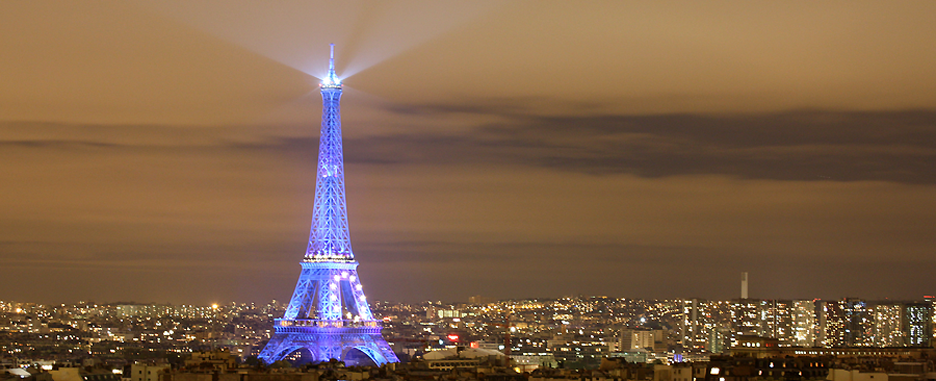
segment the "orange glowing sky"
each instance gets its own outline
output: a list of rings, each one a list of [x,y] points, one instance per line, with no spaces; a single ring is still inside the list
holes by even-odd
[[[936,289],[936,89],[936,3],[928,1],[887,2],[612,1],[374,2],[280,1],[275,6],[247,1],[135,1],[0,2],[0,250],[3,260],[0,299],[55,303],[82,300],[193,303],[287,299],[295,283],[309,228],[321,103],[316,80],[327,67],[328,43],[336,43],[336,65],[346,84],[342,104],[349,209],[353,243],[366,293],[373,300],[464,300],[471,295],[511,298],[595,294],[641,298],[737,298],[740,271],[750,272],[752,298],[917,298]]]

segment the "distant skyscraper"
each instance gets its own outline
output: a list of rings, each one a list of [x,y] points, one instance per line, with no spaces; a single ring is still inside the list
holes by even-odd
[[[748,273],[746,272],[742,272],[741,275],[741,299],[748,299]]]
[[[712,351],[713,332],[722,324],[722,314],[727,312],[728,303],[710,302],[704,300],[694,299],[681,300],[680,342],[685,349],[694,350],[701,350]],[[726,311],[722,311],[722,307],[726,307]]]
[[[815,315],[813,302],[801,300],[772,300],[742,299],[734,302],[731,312],[732,318],[732,342],[736,345],[738,336],[745,335],[758,336],[777,339],[780,346],[814,346]]]
[[[790,346],[790,344],[793,328],[793,302],[789,300],[771,300],[762,302],[763,308],[763,314],[762,325],[764,328],[764,336],[778,339],[779,345]]]
[[[906,344],[913,347],[930,347],[933,340],[933,307],[928,303],[906,303],[904,307],[903,315],[904,319],[902,323],[904,335],[907,339]]]
[[[704,332],[705,320],[705,311],[700,311],[704,306],[704,302],[697,299],[681,300],[681,307],[680,342],[685,349],[704,349],[706,344],[707,338]]]
[[[260,358],[268,363],[275,362],[298,350],[312,357],[311,361],[320,362],[335,359],[342,360],[351,365],[372,362],[379,365],[399,361],[381,334],[381,324],[372,315],[356,271],[357,265],[351,248],[346,205],[339,100],[342,92],[342,85],[334,70],[334,44],[333,45],[328,73],[320,85],[323,102],[323,109],[312,226],[307,250],[301,264],[301,273],[293,295],[282,319],[275,319],[275,334],[261,352]]]
[[[864,300],[851,298],[840,301],[823,301],[820,316],[820,324],[821,346],[828,347],[850,347],[873,346],[873,332],[874,324],[872,312]]]
[[[807,347],[811,347],[815,345],[815,329],[816,325],[815,310],[815,303],[810,300],[793,300],[791,336],[790,342],[791,346]]]
[[[732,328],[733,346],[737,342],[736,338],[743,335],[764,336],[765,333],[762,325],[763,317],[763,307],[760,300],[747,299],[745,298],[734,302],[731,311],[731,324]]]
[[[873,341],[874,346],[879,347],[896,347],[905,345],[906,341],[902,327],[903,315],[903,309],[900,303],[887,303],[875,305],[872,309],[874,318]]]

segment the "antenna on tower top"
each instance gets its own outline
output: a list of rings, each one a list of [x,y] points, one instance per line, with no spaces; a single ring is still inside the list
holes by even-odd
[[[331,43],[330,46],[330,54],[329,69],[328,73],[323,80],[323,85],[331,87],[341,87],[341,82],[335,72],[334,59],[334,48],[335,44]]]

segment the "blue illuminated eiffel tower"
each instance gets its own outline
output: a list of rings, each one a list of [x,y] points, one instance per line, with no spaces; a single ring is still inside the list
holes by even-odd
[[[316,363],[336,359],[349,363],[366,363],[368,358],[378,365],[399,361],[381,334],[381,324],[372,315],[356,271],[358,265],[351,250],[345,193],[339,101],[342,91],[342,85],[334,70],[334,45],[332,44],[328,75],[321,81],[320,88],[324,103],[321,131],[312,226],[307,250],[301,264],[301,273],[293,295],[282,319],[275,319],[275,333],[258,357],[268,363],[273,363],[298,350],[306,349]]]

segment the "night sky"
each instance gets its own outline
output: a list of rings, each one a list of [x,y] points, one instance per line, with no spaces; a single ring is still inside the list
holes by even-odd
[[[321,111],[318,79],[327,69],[328,43],[336,43],[336,66],[346,85],[342,102],[347,194],[353,246],[366,292],[371,300],[464,302],[471,295],[512,298],[600,295],[636,298],[738,298],[741,271],[750,272],[752,298],[819,298],[916,299],[936,289],[936,2],[688,1],[629,2],[621,1],[368,2],[134,1],[4,1],[0,7],[0,299],[49,303],[137,301],[183,303],[288,300],[296,283],[309,232]]]

